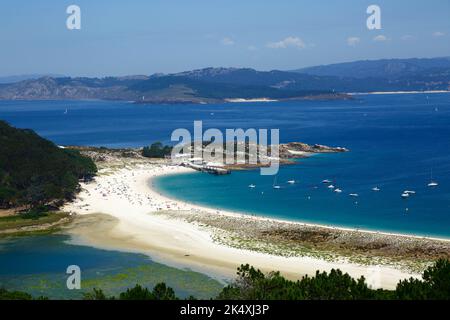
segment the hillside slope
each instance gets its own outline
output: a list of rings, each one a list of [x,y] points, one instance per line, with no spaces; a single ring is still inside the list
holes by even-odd
[[[60,200],[70,199],[79,186],[79,179],[88,178],[96,173],[96,167],[92,160],[80,155],[77,151],[62,149],[47,140],[42,138],[31,130],[13,128],[4,121],[0,121],[0,208],[6,208],[22,206],[37,206]]]
[[[157,74],[150,76],[137,76],[94,78],[61,78],[47,77],[0,85],[0,100],[70,100],[93,99],[134,101],[140,103],[222,103],[232,99],[255,99],[264,98],[280,100],[311,99],[344,99],[349,97],[344,93],[383,91],[405,91],[450,90],[450,58],[436,58],[432,59],[397,59],[353,62],[300,69],[293,72],[275,70],[269,71],[259,71],[248,68],[207,68],[172,74]]]
[[[450,70],[450,57],[442,57],[438,58],[430,58],[392,59],[370,60],[365,60],[309,67],[296,70],[294,72],[311,75],[322,76],[340,77],[345,78],[384,78],[388,79],[397,78],[404,78],[410,76],[416,77],[420,74],[424,76],[430,73],[438,73]]]

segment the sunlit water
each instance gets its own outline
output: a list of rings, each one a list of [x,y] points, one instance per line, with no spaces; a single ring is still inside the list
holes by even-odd
[[[0,102],[0,117],[19,127],[35,129],[38,133],[58,144],[118,147],[126,146],[133,147],[147,145],[155,141],[170,142],[170,133],[177,128],[192,129],[194,120],[203,120],[204,128],[279,128],[281,142],[297,141],[347,147],[352,152],[341,154],[318,155],[300,161],[295,165],[281,167],[277,180],[282,189],[272,189],[273,177],[260,176],[258,170],[232,173],[231,175],[219,177],[196,173],[162,178],[157,181],[157,186],[168,195],[208,206],[242,211],[248,213],[294,220],[414,234],[450,237],[450,94],[415,95],[383,95],[361,96],[352,101],[313,101],[211,105],[136,105],[131,103],[98,101]],[[329,179],[344,192],[338,195],[320,183],[324,179]],[[417,193],[406,200],[401,198],[403,190],[413,190]],[[436,188],[426,187],[431,179],[431,172],[440,185]],[[359,194],[359,198],[349,197],[350,192]],[[293,186],[285,182],[292,179],[297,181]],[[380,187],[381,192],[372,192],[372,187]],[[248,184],[256,184],[256,189],[248,188]]]

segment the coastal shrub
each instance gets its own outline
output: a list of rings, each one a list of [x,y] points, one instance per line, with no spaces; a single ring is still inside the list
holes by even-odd
[[[141,285],[136,285],[136,286],[130,289],[128,289],[124,292],[120,293],[119,298],[121,300],[154,300],[153,297],[152,293],[148,290],[148,288],[140,286]]]
[[[153,289],[150,293],[150,290],[137,284],[134,288],[128,289],[124,292],[120,293],[119,298],[121,300],[176,300],[177,298],[173,289],[169,287],[167,287],[165,283],[158,283]]]
[[[38,219],[44,216],[47,216],[49,211],[49,208],[46,206],[41,205],[32,208],[22,213],[21,212],[21,217],[25,219]]]
[[[364,299],[373,299],[375,296],[374,291],[368,288],[363,277],[356,281],[347,274],[343,274],[340,270],[333,270],[329,273],[317,271],[315,277],[310,277],[306,276],[296,282],[285,279],[279,272],[273,272],[266,275],[252,267],[248,265],[243,265],[238,268],[237,279],[231,284],[224,288],[222,292],[219,294],[218,299],[269,300],[325,300],[336,299],[341,300]]]
[[[144,147],[142,151],[142,155],[145,157],[152,158],[163,158],[166,156],[170,155],[172,150],[172,147],[168,146],[164,146],[161,142],[156,142],[148,146]]]
[[[434,265],[425,270],[422,276],[423,280],[413,279],[404,280],[399,282],[396,288],[396,295],[398,299],[405,300],[446,300],[450,299],[450,261],[446,259],[439,259]]]
[[[83,300],[103,300],[114,299],[112,298],[108,298],[101,289],[93,288],[92,291],[88,292],[83,294]]]
[[[175,296],[175,294],[174,290],[170,287],[167,287],[165,283],[158,283],[154,288],[152,292],[153,298],[156,300],[175,300],[179,299]]]
[[[51,142],[42,138],[31,130],[13,128],[4,121],[0,121],[0,208],[24,207],[36,207],[58,201],[71,199],[78,188],[80,179],[89,179],[96,173],[97,169],[94,163],[90,158],[82,156],[78,151],[60,148]]]
[[[435,264],[423,272],[422,279],[412,279],[400,281],[394,291],[380,289],[374,290],[368,287],[363,276],[356,280],[338,270],[332,270],[328,273],[317,271],[314,277],[305,276],[301,280],[294,282],[286,279],[277,272],[273,272],[266,275],[248,265],[243,265],[238,269],[236,281],[224,288],[217,298],[221,299],[244,300],[248,299],[257,300],[367,300],[375,299],[390,300],[423,300],[450,299],[450,260],[440,259]]]
[[[0,288],[0,300],[32,300],[32,296],[29,294],[24,292],[16,291],[9,291],[3,288]]]

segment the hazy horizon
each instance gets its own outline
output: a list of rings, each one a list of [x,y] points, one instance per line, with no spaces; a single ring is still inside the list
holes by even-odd
[[[175,72],[165,73],[161,72],[161,74],[172,74],[190,71],[206,69],[211,68],[233,68],[237,69],[242,68],[248,68],[253,69],[257,71],[283,71],[288,72],[293,71],[304,68],[326,65],[339,64],[356,62],[363,61],[395,60],[418,59],[430,59],[449,58],[450,60],[450,55],[448,56],[426,57],[409,57],[374,59],[367,59],[347,61],[338,62],[330,64],[324,64],[310,65],[298,68],[288,69],[290,70],[272,69],[262,70],[244,66],[240,67],[230,66],[226,67],[220,66],[206,66],[195,69],[182,70]],[[38,74],[32,73],[1,75],[0,73],[0,78],[40,77],[46,77],[46,76],[55,78],[60,77],[70,77],[75,78],[79,77],[96,78],[114,77],[141,76],[150,76],[158,73],[154,73],[149,74],[141,73],[127,74],[113,75],[115,74],[107,75],[90,76],[86,75],[78,75],[74,76],[69,74],[59,74],[48,72],[49,73]]]
[[[202,0],[191,2],[177,0],[169,2],[160,0],[148,2],[133,0],[123,3],[114,3],[103,0],[93,2],[85,0],[69,1],[44,0],[34,4],[23,0],[4,0],[1,5],[0,22],[2,77],[33,74],[55,74],[92,77],[135,75],[148,75],[156,73],[173,73],[209,67],[247,67],[262,71],[273,70],[292,70],[310,66],[331,64],[350,61],[413,57],[425,58],[450,56],[450,0],[437,0],[432,3],[420,0],[378,1],[354,0],[343,3],[328,1],[315,2],[306,0],[293,2],[284,0],[269,3],[252,0],[243,2],[233,1],[208,1]],[[67,7],[73,3],[81,8],[81,30],[67,30]],[[368,5],[377,4],[381,9],[381,30],[369,30],[366,25]]]

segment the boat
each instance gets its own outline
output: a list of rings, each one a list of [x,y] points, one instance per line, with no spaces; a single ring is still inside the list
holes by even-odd
[[[64,112],[64,114],[68,114],[68,109],[66,108]]]
[[[278,185],[277,184],[277,176],[275,175],[273,184],[273,188],[275,189],[279,189],[282,188]]]
[[[350,193],[349,196],[354,197],[359,197],[359,194],[355,193]]]
[[[329,185],[328,187],[329,189],[333,189],[336,187],[333,185]]]
[[[431,171],[431,179],[430,184],[429,182],[427,186],[430,187],[437,187],[438,185],[438,183],[437,182],[433,180],[433,171]]]
[[[376,187],[372,188],[372,192],[373,191],[377,192],[380,191],[380,188]]]
[[[417,193],[414,191],[406,190],[403,192],[411,195],[412,195]]]
[[[337,193],[342,193],[342,190],[338,188],[337,188],[333,191]]]
[[[295,184],[295,180],[288,180],[287,183],[291,184]]]
[[[331,183],[331,181],[327,179],[326,179],[322,181],[322,183],[327,184]]]
[[[405,199],[408,198],[409,198],[410,194],[408,193],[404,193],[406,192],[402,193],[401,197]]]
[[[251,184],[247,187],[251,188],[255,188],[257,186],[253,184]]]

